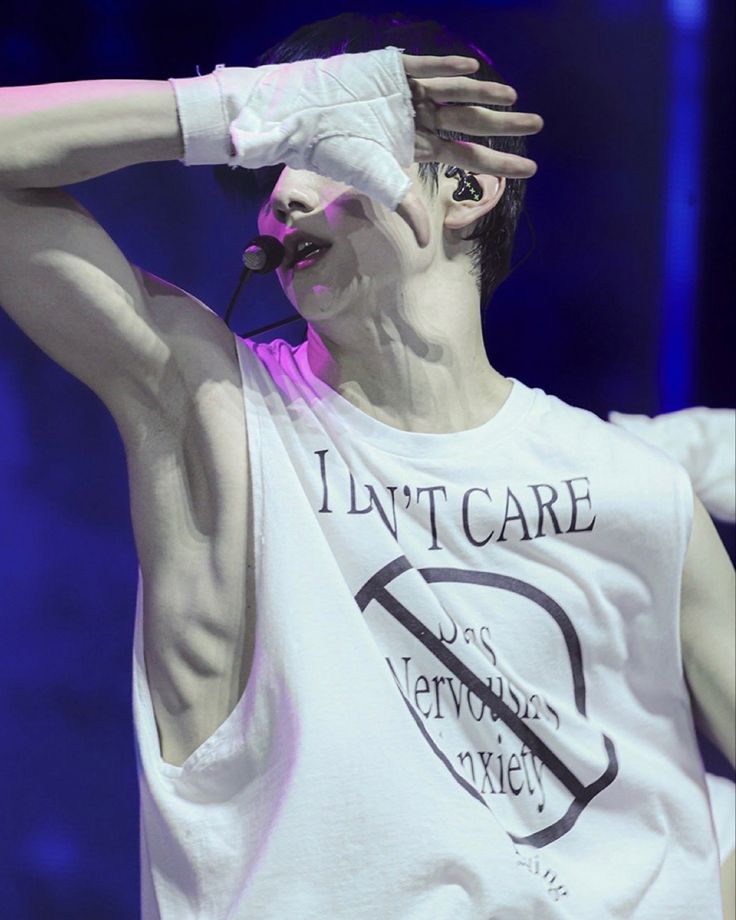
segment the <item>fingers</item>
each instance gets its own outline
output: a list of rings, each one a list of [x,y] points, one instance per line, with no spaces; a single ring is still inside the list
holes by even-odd
[[[531,159],[493,150],[485,146],[465,141],[450,141],[439,137],[435,132],[439,130],[455,131],[472,136],[524,136],[537,134],[545,124],[538,114],[494,111],[482,107],[487,105],[510,106],[517,102],[517,93],[509,85],[469,77],[481,66],[474,58],[459,56],[419,56],[402,54],[402,58],[411,89],[416,115],[416,135],[415,162],[436,161],[450,165],[455,165],[472,172],[511,178],[529,178],[537,172],[537,164]],[[409,192],[397,210],[412,229],[420,246],[426,245],[429,237],[428,217],[424,206],[414,193]]]
[[[426,207],[420,196],[412,189],[407,193],[402,201],[397,207],[396,212],[410,227],[420,248],[424,248],[428,245],[430,237],[429,218]]]
[[[433,124],[423,124],[423,113],[418,111],[418,126],[436,130],[440,129],[460,132],[465,134],[481,136],[525,136],[535,134],[542,130],[544,123],[539,115],[530,113],[502,112],[491,110],[477,106],[445,105],[435,109],[430,115]]]
[[[412,81],[412,88],[414,92],[437,103],[457,102],[455,103],[478,104],[513,105],[517,100],[517,94],[513,88],[505,84],[459,76],[454,78],[440,78],[416,80]]]
[[[440,56],[423,55],[421,56],[402,54],[402,58],[407,76],[426,78],[459,75],[473,73],[480,67],[479,62],[474,58],[456,55]]]
[[[533,113],[507,112],[483,108],[488,105],[511,105],[517,98],[514,90],[504,84],[493,83],[462,77],[453,79],[410,80],[417,130],[424,129],[428,131],[449,130],[476,136],[524,136],[538,133],[545,126],[542,117]]]
[[[459,166],[470,171],[512,178],[529,178],[536,173],[537,167],[533,160],[492,150],[485,146],[464,141],[451,141],[440,138],[436,132],[443,130],[479,137],[532,135],[542,130],[544,123],[539,115],[531,113],[507,112],[484,108],[485,105],[511,105],[517,98],[514,90],[507,85],[458,76],[453,78],[410,79],[415,115],[415,162],[437,161]]]
[[[537,164],[532,160],[527,158],[492,150],[484,146],[464,141],[448,141],[426,131],[417,131],[416,160],[420,162],[438,161],[445,164],[458,166],[471,172],[510,178],[529,178],[537,172]]]

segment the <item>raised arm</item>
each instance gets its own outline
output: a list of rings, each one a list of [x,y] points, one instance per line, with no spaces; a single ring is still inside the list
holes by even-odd
[[[124,440],[130,475],[131,512],[139,558],[146,574],[146,662],[163,755],[179,761],[228,714],[217,705],[230,703],[243,654],[243,614],[238,602],[246,582],[241,552],[244,506],[225,501],[247,477],[247,443],[235,436],[225,464],[221,452],[211,459],[207,484],[193,455],[214,426],[237,428],[243,411],[237,389],[237,360],[222,360],[223,349],[235,350],[234,338],[223,321],[192,296],[130,264],[106,232],[75,199],[60,187],[141,162],[181,158],[182,144],[174,93],[170,82],[106,80],[0,89],[0,304],[24,332],[55,361],[90,387],[110,409]],[[196,609],[201,629],[190,628],[182,641],[181,614]],[[192,669],[181,663],[194,660]]]
[[[171,84],[167,81],[137,80],[89,80],[0,88],[0,187],[4,189],[57,187],[73,184],[142,162],[172,160],[183,156],[181,132],[177,121],[176,102]]]
[[[169,81],[99,80],[0,88],[0,305],[25,333],[51,358],[91,388],[124,426],[151,406],[156,412],[176,388],[166,385],[178,375],[175,345],[179,330],[192,327],[204,338],[220,337],[223,348],[231,336],[220,319],[185,292],[158,280],[130,264],[118,247],[87,210],[60,186],[69,185],[137,163],[179,159],[183,152],[174,93]],[[150,288],[169,287],[169,297],[152,298]]]

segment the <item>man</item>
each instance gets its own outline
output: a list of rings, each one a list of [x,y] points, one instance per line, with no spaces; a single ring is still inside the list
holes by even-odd
[[[141,781],[143,913],[145,917],[456,918],[717,916],[718,867],[684,672],[704,727],[734,762],[727,559],[681,468],[630,435],[494,371],[481,345],[479,309],[505,274],[522,185],[536,166],[503,143],[541,129],[541,118],[507,110],[515,97],[474,49],[389,17],[316,24],[277,49],[268,70],[223,67],[208,76],[164,84],[108,81],[3,90],[0,302],[35,342],[100,395],[119,425],[130,469],[131,508],[140,565],[134,656],[134,709]],[[129,264],[86,212],[57,187],[154,158],[252,168],[284,163],[259,215],[259,230],[284,242],[287,255],[278,279],[308,324],[308,340],[298,348],[239,339],[196,299]],[[421,178],[417,163],[444,164]],[[439,129],[487,141],[450,140]]]

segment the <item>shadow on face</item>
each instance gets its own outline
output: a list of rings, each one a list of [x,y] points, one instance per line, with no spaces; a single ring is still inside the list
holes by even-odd
[[[330,250],[310,267],[299,271],[283,266],[278,270],[279,281],[288,299],[304,319],[316,325],[329,321],[357,319],[372,314],[374,321],[386,312],[393,315],[391,336],[394,340],[399,323],[404,326],[407,340],[415,336],[400,315],[402,302],[401,293],[404,282],[413,275],[425,270],[430,253],[419,250],[411,231],[399,216],[349,187],[311,172],[285,167],[259,215],[259,231],[282,239],[295,229],[332,243]]]

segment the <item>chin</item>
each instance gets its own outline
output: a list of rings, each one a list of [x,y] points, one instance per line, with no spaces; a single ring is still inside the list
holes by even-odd
[[[360,297],[356,283],[352,283],[347,287],[337,287],[329,283],[321,283],[315,280],[307,282],[305,278],[304,281],[299,280],[285,291],[287,297],[297,312],[308,322],[318,322],[353,313],[355,309],[356,300]]]
[[[345,313],[347,308],[342,298],[338,297],[328,288],[323,287],[319,289],[315,289],[300,297],[298,303],[293,301],[294,307],[307,322],[318,322],[332,319]]]

